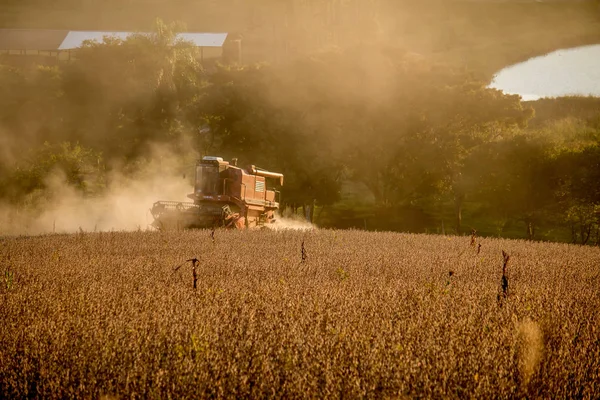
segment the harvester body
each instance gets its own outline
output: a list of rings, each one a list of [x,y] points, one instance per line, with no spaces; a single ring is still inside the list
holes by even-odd
[[[258,227],[274,222],[275,218],[275,213],[279,208],[280,192],[267,186],[273,178],[283,185],[283,175],[257,168],[253,165],[245,169],[237,167],[236,163],[231,164],[219,157],[208,156],[197,162],[195,170],[194,192],[188,195],[192,202],[161,201],[154,203],[151,212],[154,218],[153,226],[161,230],[224,227],[236,228],[241,229]]]

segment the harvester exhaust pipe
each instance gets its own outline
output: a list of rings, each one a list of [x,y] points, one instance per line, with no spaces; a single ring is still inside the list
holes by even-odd
[[[232,166],[237,166],[238,158],[232,158],[231,163]]]
[[[259,176],[270,178],[275,178],[280,180],[280,185],[284,186],[283,185],[284,175],[280,173],[277,173],[264,170],[258,169],[253,165],[249,166],[249,171],[253,174]]]

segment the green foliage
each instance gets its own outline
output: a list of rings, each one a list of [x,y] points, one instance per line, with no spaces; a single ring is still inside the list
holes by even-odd
[[[133,35],[125,40],[105,38],[102,43],[87,42],[77,54],[78,61],[68,67],[64,84],[69,108],[76,111],[68,115],[70,125],[75,131],[72,135],[87,139],[84,143],[99,147],[110,160],[122,158],[133,159],[144,153],[149,142],[176,142],[195,128],[192,124],[197,121],[191,110],[201,93],[203,71],[198,61],[197,49],[189,43],[174,39],[179,25],[168,26],[158,20],[155,33],[148,35]]]
[[[60,186],[53,180],[58,179],[76,190],[89,194],[97,193],[103,185],[102,160],[100,154],[91,149],[65,142],[58,145],[53,145],[46,143],[39,149],[33,152],[15,168],[10,175],[2,179],[3,190],[2,196],[13,202],[19,202],[23,195],[39,192],[45,193],[43,197],[52,196],[52,189]]]
[[[66,184],[87,195],[100,193],[111,170],[129,173],[145,163],[157,149],[178,154],[183,161],[195,153],[239,157],[240,162],[283,172],[287,178],[281,198],[285,206],[295,208],[317,205],[319,219],[324,225],[376,229],[461,232],[464,213],[470,226],[492,222],[499,233],[522,223],[529,238],[543,237],[538,230],[545,226],[569,230],[582,221],[588,231],[590,218],[573,217],[600,203],[599,172],[600,116],[593,111],[597,100],[590,98],[547,100],[529,104],[489,88],[469,71],[386,44],[362,44],[271,65],[237,66],[218,65],[207,71],[200,64],[197,49],[174,38],[184,28],[176,24],[167,25],[158,20],[153,34],[85,43],[72,63],[53,68],[42,67],[23,70],[0,67],[0,130],[7,133],[2,139],[2,198],[18,203],[28,196],[43,199],[57,170],[62,172]],[[361,188],[348,199],[348,187]]]
[[[12,131],[20,142],[28,142],[35,146],[40,143],[39,138],[52,136],[61,127],[60,115],[62,111],[61,102],[63,97],[62,84],[62,73],[58,68],[41,66],[27,70],[21,70],[0,65],[0,128]]]
[[[13,289],[14,283],[14,271],[13,273],[10,269],[6,269],[4,273],[4,286],[5,290],[9,291]]]
[[[588,244],[590,242],[596,244],[600,244],[600,204],[582,204],[569,207],[565,216],[565,222],[570,225],[572,234],[572,243]]]

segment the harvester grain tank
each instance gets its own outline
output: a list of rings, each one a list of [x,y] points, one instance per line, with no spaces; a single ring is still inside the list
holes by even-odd
[[[279,208],[280,192],[270,185],[274,182],[279,185],[283,185],[283,174],[264,170],[252,165],[245,169],[238,167],[236,158],[231,164],[219,157],[206,156],[197,162],[195,169],[194,192],[188,195],[192,202],[159,201],[154,204],[151,210],[154,221],[152,225],[156,228],[162,230],[200,228],[227,227],[240,229],[264,226],[275,221],[275,213]]]

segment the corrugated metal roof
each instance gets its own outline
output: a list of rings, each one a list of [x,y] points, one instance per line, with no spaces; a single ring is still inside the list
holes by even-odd
[[[69,32],[65,30],[45,30],[23,29],[0,29],[0,50],[33,50],[56,51],[64,40]]]
[[[134,32],[104,31],[78,31],[56,30],[14,29],[0,29],[0,50],[42,50],[46,51],[69,50],[78,48],[87,40],[95,40],[101,42],[105,36],[110,36],[125,39]],[[227,37],[228,33],[182,33],[177,36],[184,40],[192,42],[196,47],[222,47]]]
[[[95,40],[101,42],[106,36],[124,39],[135,33],[132,32],[117,32],[85,31],[70,31],[62,43],[59,47],[60,50],[66,50],[79,48],[85,40]],[[177,38],[192,42],[196,47],[222,47],[227,37],[227,33],[182,33],[177,35]],[[140,33],[142,34],[149,35],[149,33]]]
[[[227,33],[182,33],[177,36],[184,40],[192,42],[198,47],[222,47],[228,35]]]
[[[66,50],[75,49],[81,47],[84,42],[88,40],[96,41],[101,42],[105,36],[116,37],[121,39],[125,39],[133,33],[129,32],[111,32],[89,31],[70,31],[64,39],[59,45],[58,50]]]

